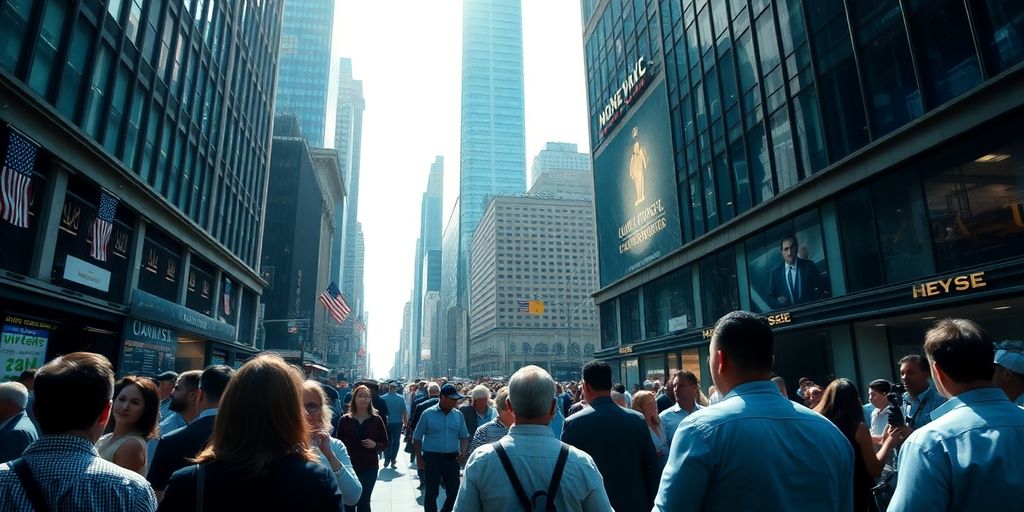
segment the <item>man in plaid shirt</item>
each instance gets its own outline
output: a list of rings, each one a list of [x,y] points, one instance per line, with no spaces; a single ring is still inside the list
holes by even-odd
[[[0,465],[0,502],[4,511],[22,512],[63,511],[155,511],[157,506],[155,495],[148,482],[138,474],[100,458],[94,445],[100,436],[109,418],[115,376],[110,362],[102,355],[78,352],[62,356],[45,365],[37,372],[35,382],[35,410],[42,436],[25,450],[22,458]]]

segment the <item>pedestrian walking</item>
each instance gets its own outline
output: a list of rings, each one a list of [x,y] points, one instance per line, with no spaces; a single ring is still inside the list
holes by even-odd
[[[403,430],[408,423],[409,416],[409,412],[407,404],[405,400],[399,393],[401,389],[400,384],[388,384],[390,390],[381,397],[387,405],[391,413],[388,418],[387,428],[389,443],[384,455],[384,467],[388,467],[397,468],[397,457],[399,450]]]
[[[174,412],[171,408],[171,396],[175,385],[180,375],[173,371],[165,371],[154,378],[158,389],[159,403],[159,421],[163,421],[169,417]]]
[[[612,506],[615,510],[649,510],[653,504],[661,468],[647,423],[639,412],[617,406],[610,398],[612,383],[610,366],[604,361],[591,361],[583,366],[582,371],[584,396],[590,406],[566,419],[561,440],[585,452],[593,458],[602,475],[606,491]]]
[[[678,425],[688,416],[701,408],[697,401],[700,389],[696,375],[689,371],[684,370],[676,372],[670,384],[676,403],[659,414],[667,442],[670,446]]]
[[[514,373],[509,381],[507,407],[514,417],[514,423],[507,436],[492,444],[484,445],[470,456],[466,466],[465,477],[459,489],[455,510],[459,512],[516,512],[539,510],[606,512],[611,508],[599,471],[592,458],[584,452],[554,438],[548,425],[559,407],[553,380],[546,371],[536,366],[527,366]]]
[[[362,491],[362,486],[355,472],[345,444],[340,440],[331,436],[327,429],[332,423],[333,410],[330,405],[324,388],[318,381],[306,380],[303,384],[303,404],[306,420],[310,430],[310,446],[319,457],[321,464],[331,469],[346,506],[354,506],[359,502]]]
[[[437,512],[437,499],[442,481],[446,491],[446,498],[440,512],[451,512],[455,503],[459,484],[459,467],[465,460],[469,437],[462,414],[456,407],[458,401],[464,398],[453,384],[446,384],[440,388],[438,402],[424,411],[413,432],[414,446],[418,468],[422,470],[425,487],[424,506],[425,512]]]
[[[674,436],[668,462],[662,476],[655,507],[655,511],[674,512],[688,511],[781,510],[848,512],[853,509],[853,454],[849,443],[836,426],[820,415],[783,397],[770,379],[774,360],[772,332],[766,320],[752,313],[736,311],[723,316],[715,325],[711,339],[709,365],[714,384],[724,397],[719,403],[697,411],[683,419]]]
[[[38,370],[35,377],[35,411],[42,436],[27,448],[21,458],[0,465],[0,504],[5,512],[27,512],[48,510],[75,512],[153,512],[157,506],[156,498],[150,486],[141,475],[100,458],[94,445],[109,419],[114,385],[114,372],[109,360],[99,354],[76,352],[57,357]]]
[[[349,412],[341,417],[336,428],[337,437],[344,443],[352,460],[353,467],[362,487],[362,492],[356,506],[346,506],[347,512],[369,512],[371,495],[376,482],[379,469],[379,455],[385,451],[389,443],[386,424],[377,412],[373,404],[373,395],[368,385],[360,384],[353,389],[351,406]]]
[[[986,510],[1019,509],[1024,500],[1024,412],[1009,400],[1003,391],[992,384],[994,352],[993,344],[983,329],[970,320],[945,319],[925,334],[924,349],[937,390],[950,400],[931,411],[929,423],[917,429],[900,449],[898,468],[899,480],[888,510],[894,512],[925,510]]]
[[[492,420],[496,415],[496,411],[491,401],[490,391],[486,386],[480,385],[476,385],[469,393],[470,402],[466,404],[459,406],[459,410],[465,419],[467,430],[471,438],[479,426]]]
[[[115,396],[105,434],[96,443],[97,450],[102,458],[145,476],[149,470],[148,449],[148,440],[155,438],[159,433],[157,422],[159,413],[159,393],[156,386],[150,379],[132,376],[126,376],[118,381],[114,390]]]
[[[342,497],[331,471],[320,463],[320,459],[309,447],[309,430],[304,417],[302,398],[302,377],[300,371],[275,354],[263,353],[245,363],[231,379],[224,392],[210,442],[196,457],[197,464],[181,469],[172,475],[160,505],[159,511],[228,510],[274,510],[339,511],[342,506]]]
[[[26,448],[39,437],[37,429],[31,420],[26,410],[29,396],[29,391],[24,385],[18,382],[0,383],[0,463],[9,461],[20,457]]]
[[[471,454],[478,448],[483,445],[492,443],[500,439],[506,435],[514,420],[514,416],[508,408],[506,401],[508,396],[508,390],[507,386],[498,390],[495,399],[495,404],[497,415],[494,419],[478,427],[471,440],[468,449],[468,453]]]

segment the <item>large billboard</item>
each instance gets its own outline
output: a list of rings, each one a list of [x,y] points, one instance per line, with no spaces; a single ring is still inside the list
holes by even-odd
[[[604,147],[595,160],[595,204],[600,263],[600,279],[603,287],[666,255],[682,245],[668,107],[664,81],[651,89],[641,104],[631,109],[631,115],[620,123],[621,129]]]

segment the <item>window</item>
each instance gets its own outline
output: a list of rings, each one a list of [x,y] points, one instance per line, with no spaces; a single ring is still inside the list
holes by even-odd
[[[975,0],[971,1],[975,24],[980,42],[985,63],[990,75],[995,75],[1024,60],[1024,3],[1020,2],[1008,2],[1004,0]]]
[[[17,65],[22,46],[24,42],[26,25],[35,4],[33,0],[7,1],[0,12],[0,24],[4,29],[0,34],[0,67],[13,72]]]
[[[639,292],[635,289],[626,293],[619,297],[619,316],[620,322],[621,344],[627,344],[632,343],[641,339]]]
[[[83,17],[79,17],[74,27],[71,42],[68,51],[68,59],[64,66],[64,73],[61,80],[59,95],[57,101],[57,108],[68,120],[73,120],[74,115],[82,89],[83,76],[87,58],[91,53],[93,34],[93,29],[90,23]]]
[[[879,270],[882,266],[871,193],[869,187],[862,187],[839,197],[837,201],[837,213],[842,244],[842,253],[845,269],[847,287],[850,292],[855,292],[881,285],[885,282],[885,277]]]
[[[874,199],[876,220],[878,225],[880,247],[882,248],[883,270],[889,283],[905,282],[918,277],[934,274],[934,268],[926,222],[927,216],[918,174],[915,170],[907,170],[890,175],[872,184],[872,194]]]
[[[912,39],[928,107],[935,107],[967,91],[982,80],[963,0],[909,0],[907,17],[910,25]]]
[[[39,38],[37,42],[31,68],[28,79],[28,85],[41,96],[47,96],[47,89],[54,66],[55,56],[67,15],[66,10],[66,4],[64,0],[50,0],[45,6]]]
[[[694,303],[690,266],[685,266],[644,286],[646,337],[653,338],[689,328],[695,326]]]
[[[106,107],[105,102],[105,96],[108,90],[108,77],[114,50],[105,44],[100,44],[100,51],[94,66],[92,79],[86,106],[86,116],[83,124],[87,132],[95,138],[98,138],[102,127],[101,121]]]
[[[826,298],[831,295],[827,263],[818,211],[813,209],[767,229],[747,239],[745,243],[751,306],[754,311],[765,312],[792,307]]]
[[[740,309],[735,254],[732,246],[713,255],[700,260],[701,295],[704,313],[704,324],[714,324],[717,319],[729,312]]]

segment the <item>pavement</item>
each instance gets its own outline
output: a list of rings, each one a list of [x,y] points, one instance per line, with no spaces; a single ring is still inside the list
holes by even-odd
[[[404,442],[397,460],[397,469],[388,468],[379,470],[378,479],[375,485],[371,499],[371,509],[375,512],[418,512],[423,511],[423,491],[417,489],[419,482],[416,475],[416,467],[410,463],[410,455],[404,452]],[[444,502],[445,492],[441,489],[438,501],[438,511]]]

